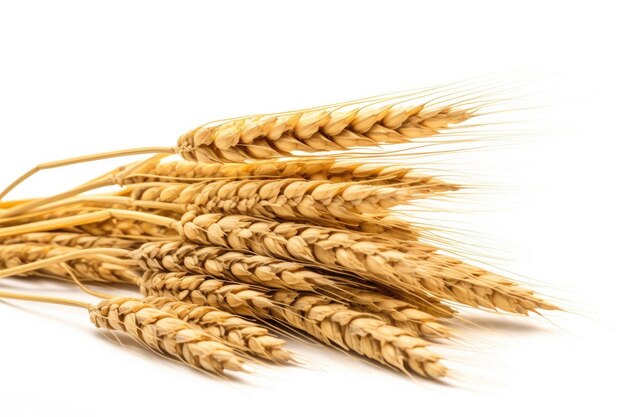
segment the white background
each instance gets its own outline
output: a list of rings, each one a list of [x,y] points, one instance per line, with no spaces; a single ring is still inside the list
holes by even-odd
[[[138,350],[113,343],[92,328],[86,312],[65,307],[0,301],[0,402],[3,416],[78,415],[285,415],[453,415],[623,415],[624,329],[623,294],[626,289],[624,266],[624,116],[623,13],[616,2],[394,2],[213,2],[20,2],[0,2],[0,181],[2,186],[36,163],[88,153],[148,145],[172,146],[181,133],[205,121],[244,114],[287,110],[514,70],[542,74],[547,107],[538,113],[543,127],[533,140],[481,155],[484,178],[498,179],[507,186],[479,196],[488,200],[473,218],[473,227],[490,238],[491,246],[505,257],[497,264],[544,284],[543,291],[560,298],[573,313],[529,319],[512,319],[495,315],[470,318],[483,327],[465,330],[466,342],[444,349],[455,377],[446,385],[407,378],[328,349],[290,344],[309,360],[307,367],[265,368],[237,383],[213,379]],[[78,183],[118,163],[110,161],[40,174],[11,195],[15,198],[50,193]],[[76,291],[44,281],[22,282],[6,278],[1,288],[89,299]]]

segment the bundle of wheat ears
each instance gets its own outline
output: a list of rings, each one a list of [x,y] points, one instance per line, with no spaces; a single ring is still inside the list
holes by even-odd
[[[447,323],[464,320],[458,314],[464,307],[521,315],[559,308],[513,280],[485,269],[439,246],[428,224],[397,209],[401,206],[418,207],[424,200],[446,196],[465,187],[425,173],[418,159],[408,166],[398,164],[393,156],[427,154],[426,146],[459,143],[465,129],[478,126],[494,100],[483,87],[465,83],[377,97],[292,112],[251,116],[209,123],[183,134],[174,148],[141,148],[80,157],[41,165],[23,175],[0,193],[0,278],[35,276],[66,280],[104,301],[94,305],[80,301],[35,294],[0,293],[0,297],[84,307],[96,327],[127,334],[141,345],[204,371],[222,376],[248,369],[250,363],[298,364],[283,339],[296,336],[346,350],[399,371],[432,379],[444,378],[449,372],[432,346],[458,337]],[[112,170],[84,184],[53,196],[15,201],[5,199],[6,194],[37,171],[90,160],[150,153],[149,157]],[[136,298],[115,296],[115,288],[137,287]],[[103,193],[98,189],[117,184],[119,191]],[[107,285],[107,291],[94,290],[95,285]]]

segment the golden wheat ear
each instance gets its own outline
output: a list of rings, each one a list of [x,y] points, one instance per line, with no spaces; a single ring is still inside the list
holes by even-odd
[[[39,171],[80,163],[125,156],[144,154],[179,154],[187,160],[223,163],[273,159],[284,156],[293,156],[295,152],[342,151],[357,147],[411,142],[416,139],[435,136],[481,114],[482,109],[496,102],[495,96],[510,89],[509,83],[494,83],[469,80],[426,89],[380,96],[327,105],[309,109],[228,119],[211,122],[180,136],[176,147],[146,147],[107,152],[71,158],[39,164],[19,177],[0,193],[0,200],[21,183]]]
[[[180,361],[189,366],[211,374],[224,375],[226,371],[244,371],[245,360],[230,347],[215,340],[215,338],[198,327],[139,299],[124,297],[116,297],[104,300],[96,305],[75,300],[4,292],[0,292],[0,298],[39,302],[77,307],[88,310],[91,321],[96,327],[124,333],[146,348],[157,353]]]
[[[375,315],[353,310],[345,305],[311,293],[252,287],[245,284],[234,284],[210,278],[203,275],[188,275],[184,273],[147,271],[143,276],[140,283],[142,294],[150,296],[166,296],[204,306],[209,306],[253,318],[277,321],[296,331],[304,332],[325,344],[354,352],[387,366],[406,373],[412,373],[428,378],[436,379],[445,377],[447,370],[439,361],[439,356],[428,350],[429,343],[405,330],[389,325]]]

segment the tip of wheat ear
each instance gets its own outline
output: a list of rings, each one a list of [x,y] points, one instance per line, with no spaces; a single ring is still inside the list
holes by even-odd
[[[172,356],[193,367],[213,373],[222,374],[225,370],[236,371],[243,371],[244,360],[235,354],[231,348],[215,340],[215,338],[200,329],[176,317],[138,299],[117,297],[103,301],[96,306],[90,306],[90,320],[98,327],[121,331],[129,335],[140,343],[152,350]]]

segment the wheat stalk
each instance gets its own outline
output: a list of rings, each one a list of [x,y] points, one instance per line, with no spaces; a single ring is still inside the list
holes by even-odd
[[[445,376],[446,370],[438,361],[439,357],[424,348],[429,344],[404,330],[389,325],[375,316],[352,310],[343,304],[331,301],[319,295],[280,290],[264,290],[243,284],[231,284],[197,275],[184,275],[186,273],[146,271],[139,284],[144,295],[156,295],[167,296],[201,305],[206,305],[243,315],[265,319],[273,319],[305,332],[327,344],[333,343],[389,366],[405,371],[410,370],[424,377],[438,378]]]
[[[256,323],[251,322],[233,314],[208,306],[201,306],[167,297],[157,297],[151,296],[146,298],[145,302],[157,307],[161,310],[170,313],[187,322],[197,325],[210,334],[218,338],[228,341],[230,345],[265,359],[278,363],[286,363],[293,360],[291,353],[284,348],[285,342],[269,334],[267,329]]]
[[[193,129],[179,138],[177,152],[186,159],[207,162],[243,162],[247,160],[268,159],[290,155],[295,151],[311,152],[322,151],[338,151],[358,147],[409,142],[413,139],[433,136],[444,130],[469,119],[473,112],[460,105],[442,104],[436,100],[417,102],[414,97],[402,97],[401,99],[381,100],[368,100],[347,105],[332,105],[316,109],[238,118],[222,122],[215,122]]]

